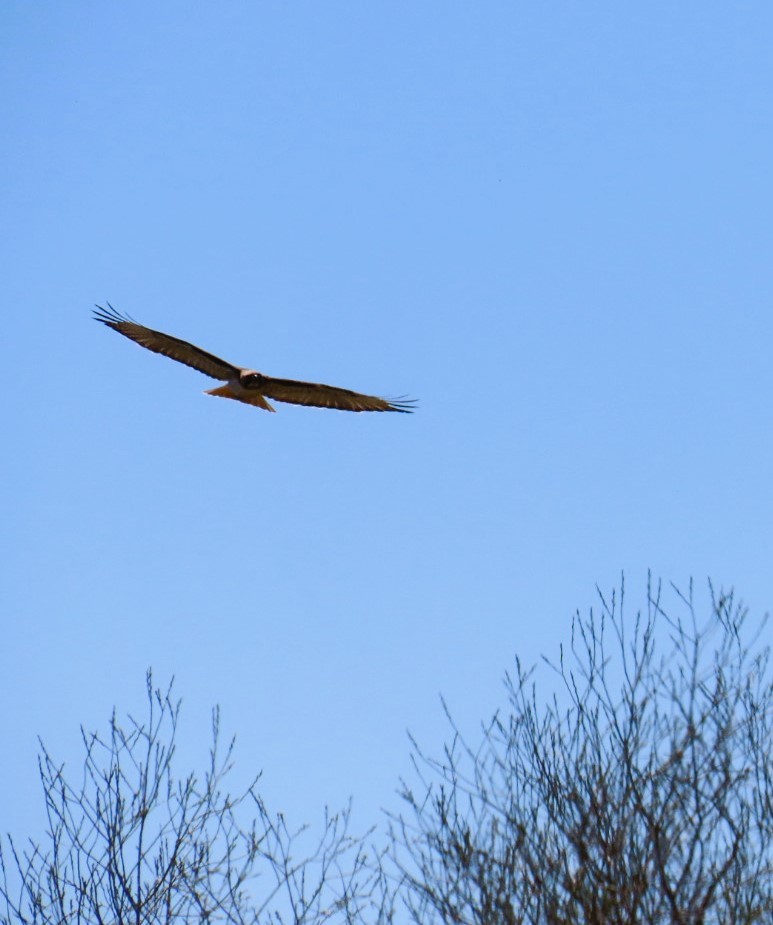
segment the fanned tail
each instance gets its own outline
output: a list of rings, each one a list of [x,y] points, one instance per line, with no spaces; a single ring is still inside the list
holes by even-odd
[[[205,394],[227,398],[247,403],[271,412],[275,412],[275,408],[258,392],[254,392],[247,395],[234,393],[230,383],[210,390],[206,390]]]

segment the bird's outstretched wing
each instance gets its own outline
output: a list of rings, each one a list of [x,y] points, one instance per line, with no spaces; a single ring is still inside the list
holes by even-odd
[[[301,405],[358,412],[365,411],[374,411],[383,412],[387,411],[409,413],[413,410],[415,402],[410,400],[401,400],[391,401],[378,397],[366,395],[349,390],[322,384],[276,378],[264,376],[260,384],[261,395],[283,402]]]
[[[169,335],[145,327],[120,314],[108,303],[107,310],[98,305],[94,314],[95,319],[101,322],[147,349],[161,354],[195,369],[213,378],[221,380],[230,380],[239,376],[241,369],[213,355],[190,343]]]

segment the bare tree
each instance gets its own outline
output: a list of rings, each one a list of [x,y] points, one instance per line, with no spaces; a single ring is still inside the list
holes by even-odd
[[[773,688],[767,650],[749,630],[746,612],[730,596],[711,594],[712,613],[703,625],[697,620],[692,591],[675,599],[681,618],[667,613],[661,603],[661,588],[648,586],[648,609],[632,621],[623,615],[624,590],[601,603],[600,613],[574,617],[571,646],[552,667],[560,681],[557,693],[545,703],[538,699],[534,674],[517,663],[514,675],[506,678],[509,708],[484,728],[481,742],[472,748],[451,721],[453,737],[440,760],[428,756],[414,743],[415,785],[402,784],[407,810],[393,819],[393,843],[407,907],[415,922],[481,925],[662,925],[747,925],[773,922]]]
[[[9,838],[0,854],[0,925],[147,925],[197,922],[262,923],[266,925],[391,925],[400,906],[420,925],[748,925],[773,921],[773,689],[767,648],[749,630],[746,612],[728,595],[714,595],[709,619],[699,624],[691,592],[676,599],[681,617],[665,611],[659,588],[649,588],[647,611],[631,620],[623,616],[623,589],[586,617],[575,616],[570,647],[550,666],[560,683],[549,701],[538,698],[535,673],[517,666],[506,679],[509,707],[484,727],[481,741],[472,747],[451,722],[452,739],[440,760],[427,756],[414,741],[415,786],[403,783],[404,814],[393,817],[390,848],[399,876],[387,877],[377,851],[367,856],[363,840],[349,835],[349,811],[328,815],[316,841],[308,829],[291,830],[282,815],[269,814],[254,783],[235,798],[224,789],[234,748],[219,746],[219,716],[215,710],[209,764],[204,776],[177,777],[172,769],[180,704],[147,681],[148,715],[143,721],[111,719],[107,736],[83,732],[85,755],[82,780],[74,786],[43,746],[39,766],[50,826],[44,841],[21,845]]]
[[[236,798],[222,790],[231,765],[233,740],[221,755],[218,711],[214,712],[209,766],[204,776],[175,777],[173,766],[180,702],[173,701],[171,685],[165,693],[153,688],[150,673],[147,678],[148,715],[142,722],[129,717],[123,726],[113,713],[107,737],[82,731],[85,756],[82,781],[74,786],[42,745],[39,763],[49,825],[45,841],[20,845],[8,837],[5,852],[0,849],[0,922],[4,925],[75,923],[93,925],[142,925],[199,922],[259,923],[318,925],[323,922],[354,922],[371,905],[377,878],[367,860],[362,840],[348,835],[349,811],[325,816],[321,834],[314,842],[308,829],[290,830],[283,815],[270,815],[257,791],[258,779]]]

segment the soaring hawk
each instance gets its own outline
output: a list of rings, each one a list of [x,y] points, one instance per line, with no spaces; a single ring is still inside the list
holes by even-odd
[[[145,327],[120,314],[108,303],[108,309],[96,306],[95,319],[146,348],[189,366],[215,379],[224,380],[227,384],[207,391],[206,394],[238,400],[272,412],[275,410],[267,399],[301,405],[357,412],[366,411],[412,412],[415,402],[411,400],[393,401],[327,385],[270,377],[254,370],[235,366],[183,340]]]

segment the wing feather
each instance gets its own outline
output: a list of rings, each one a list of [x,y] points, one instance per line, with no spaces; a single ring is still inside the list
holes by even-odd
[[[415,402],[411,400],[389,400],[323,384],[276,378],[265,376],[261,382],[260,387],[261,393],[269,398],[288,403],[357,412],[368,411],[409,413],[413,411]]]
[[[167,334],[150,329],[117,312],[108,302],[108,309],[96,306],[94,318],[145,348],[170,358],[195,369],[213,378],[221,380],[231,380],[239,375],[241,369],[213,355],[190,343]]]

